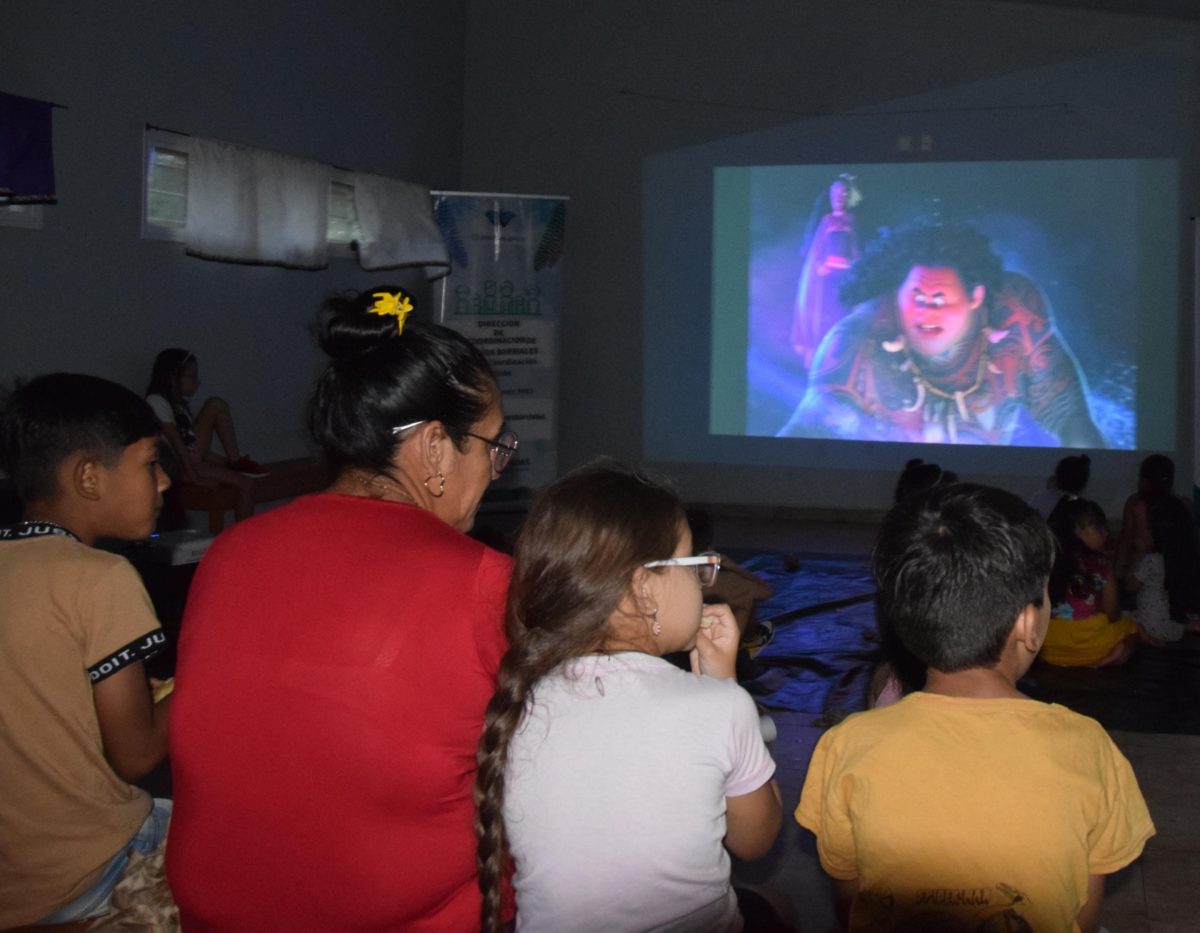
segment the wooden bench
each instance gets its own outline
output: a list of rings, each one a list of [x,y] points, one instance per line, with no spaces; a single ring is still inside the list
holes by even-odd
[[[257,505],[319,491],[329,485],[333,475],[326,464],[311,458],[297,458],[264,464],[270,472],[268,476],[253,479],[253,503]],[[208,530],[214,534],[224,529],[225,513],[235,509],[237,491],[230,487],[211,487],[179,482],[166,492],[167,510],[173,519],[180,520],[184,511],[202,511],[208,513]]]

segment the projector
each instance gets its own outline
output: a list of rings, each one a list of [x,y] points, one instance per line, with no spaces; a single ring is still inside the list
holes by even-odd
[[[175,566],[191,564],[199,561],[215,537],[210,533],[197,531],[192,529],[180,530],[153,534],[147,541],[147,557],[155,562]]]

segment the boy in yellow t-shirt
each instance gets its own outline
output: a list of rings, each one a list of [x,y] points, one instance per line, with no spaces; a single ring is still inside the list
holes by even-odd
[[[35,378],[14,392],[0,411],[0,467],[10,474],[25,508],[21,523],[0,530],[0,831],[0,930],[32,923],[55,924],[80,921],[107,913],[111,892],[134,851],[151,852],[164,837],[171,807],[130,784],[165,757],[169,698],[154,705],[143,664],[165,641],[149,598],[134,568],[122,557],[91,547],[97,538],[142,539],[152,533],[168,481],[158,463],[159,422],[143,399],[122,386],[91,376],[60,373]]]
[[[821,865],[833,879],[842,923],[851,931],[1011,930],[1096,932],[1106,876],[1137,859],[1154,829],[1130,765],[1097,722],[1056,705],[1034,701],[1018,691],[1015,684],[1037,655],[1048,624],[1050,604],[1045,589],[1053,558],[1053,542],[1040,515],[1014,495],[987,487],[962,484],[939,488],[895,507],[885,519],[873,558],[880,617],[928,668],[927,686],[893,705],[853,715],[821,737],[811,761],[795,818],[816,835]]]

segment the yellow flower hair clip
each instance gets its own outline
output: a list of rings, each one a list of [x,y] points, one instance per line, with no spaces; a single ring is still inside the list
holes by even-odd
[[[384,316],[397,316],[397,334],[402,334],[406,318],[414,308],[410,296],[403,292],[390,293],[386,292],[376,292],[371,295],[376,299],[375,303],[368,309],[368,313]]]

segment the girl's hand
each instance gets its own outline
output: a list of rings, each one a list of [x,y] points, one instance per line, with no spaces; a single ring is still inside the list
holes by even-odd
[[[740,636],[736,621],[728,605],[724,604],[703,605],[701,626],[697,634],[696,642],[689,654],[692,672],[696,674],[703,674],[720,679],[734,679]]]

